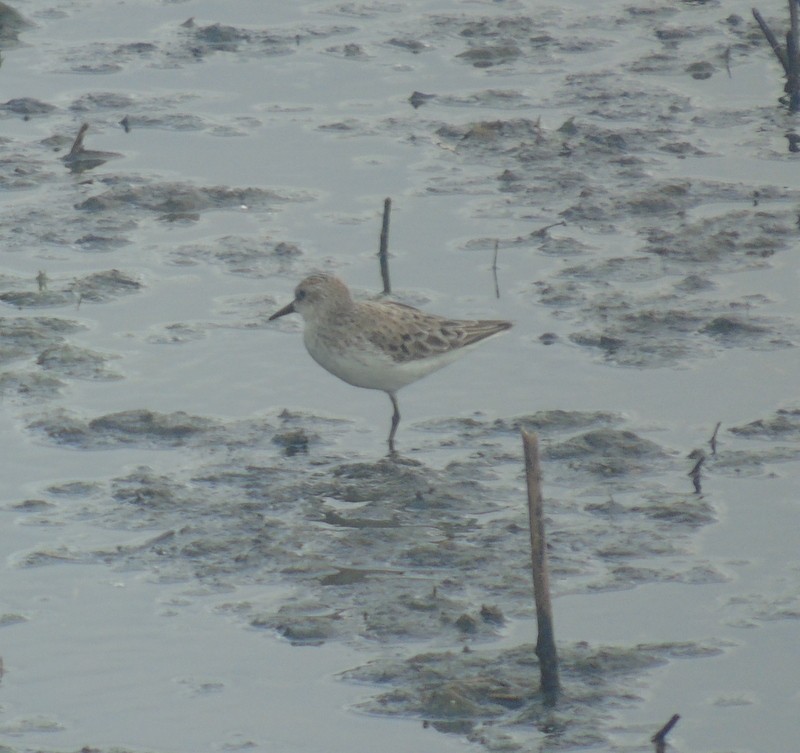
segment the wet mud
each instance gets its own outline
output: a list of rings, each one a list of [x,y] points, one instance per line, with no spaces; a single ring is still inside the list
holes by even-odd
[[[345,410],[322,416],[272,406],[244,419],[158,407],[125,395],[126,384],[148,377],[128,371],[125,346],[93,336],[107,315],[130,306],[123,331],[174,360],[215,333],[264,332],[278,296],[310,270],[351,265],[307,242],[304,226],[275,218],[322,202],[321,186],[231,185],[125,168],[126,132],[158,131],[247,140],[288,114],[321,139],[361,141],[369,153],[376,138],[419,155],[411,196],[462,200],[472,217],[503,221],[507,235],[463,238],[457,256],[487,258],[492,247],[515,270],[515,282],[503,286],[522,316],[544,315],[552,326],[546,349],[529,323],[517,322],[518,346],[535,354],[578,350],[588,363],[622,371],[688,370],[732,351],[769,355],[797,348],[800,313],[783,295],[742,280],[789,267],[797,248],[799,190],[739,172],[729,180],[681,173],[680,162],[736,153],[755,159],[783,159],[783,147],[756,134],[784,125],[777,98],[759,107],[690,94],[686,82],[718,82],[770,54],[753,23],[717,4],[647,4],[579,9],[551,5],[532,15],[522,2],[489,8],[480,4],[448,13],[364,3],[333,4],[280,28],[183,19],[138,41],[61,42],[50,49],[42,67],[87,75],[92,83],[53,102],[18,96],[0,105],[0,123],[14,118],[16,136],[4,137],[0,188],[15,199],[2,207],[0,278],[0,399],[24,441],[68,454],[140,450],[173,453],[175,460],[124,468],[104,479],[74,477],[39,484],[5,503],[27,527],[82,522],[109,532],[103,547],[53,540],[13,557],[20,570],[99,562],[118,572],[144,571],[162,583],[199,583],[218,594],[217,613],[301,646],[337,641],[364,652],[364,664],[341,677],[371,688],[361,712],[418,719],[492,750],[577,749],[611,745],[613,712],[640,703],[646,673],[669,662],[722,655],[732,647],[722,639],[608,646],[582,642],[561,644],[564,703],[555,711],[542,705],[533,646],[498,647],[511,623],[532,619],[528,526],[519,429],[538,432],[546,471],[549,550],[553,590],[558,596],[616,591],[657,583],[693,585],[729,582],[730,568],[698,550],[698,538],[720,521],[725,501],[696,491],[687,475],[702,446],[705,475],[767,479],[777,468],[796,478],[800,412],[781,400],[761,416],[741,407],[742,423],[725,427],[719,450],[707,448],[709,433],[676,445],[662,424],[597,404],[591,410],[514,407],[505,415],[416,421],[411,453],[394,460],[347,450],[353,427]],[[249,112],[207,112],[202,91],[167,96],[115,88],[115,76],[236,62],[309,60],[317,67],[343,61],[368,80],[386,68],[446,73],[458,85],[437,87],[437,75],[420,76],[424,84],[339,112],[290,102],[257,103]],[[228,281],[200,318],[175,308],[137,324],[135,312],[152,312],[147,297],[175,271]],[[736,618],[754,624],[797,617],[797,588],[787,584],[783,592],[744,596]],[[76,173],[61,162],[80,121],[87,119],[122,158],[84,163]],[[79,401],[86,384],[121,388],[117,409],[99,412]],[[2,8],[0,43],[9,56],[29,25]],[[261,584],[287,585],[283,601],[238,598],[237,588]],[[258,232],[235,232],[213,218],[244,211],[260,225]],[[231,280],[263,280],[265,293],[229,293]],[[50,24],[48,3],[25,6],[38,24]],[[158,237],[174,226],[201,228],[196,236]],[[19,120],[38,128],[20,136]],[[524,254],[547,262],[527,266]]]
[[[548,511],[552,577],[558,593],[628,589],[654,582],[695,584],[726,580],[726,572],[693,554],[693,534],[718,520],[713,501],[694,495],[683,481],[686,462],[679,454],[631,431],[605,424],[625,425],[619,416],[559,413],[446,426],[470,455],[439,470],[412,458],[353,463],[325,449],[332,429],[311,416],[281,415],[265,421],[223,422],[197,416],[139,410],[84,419],[56,412],[29,425],[30,432],[60,446],[92,450],[134,445],[149,448],[190,448],[202,461],[166,475],[144,466],[100,484],[72,481],[43,488],[38,498],[17,501],[30,526],[73,517],[116,531],[138,532],[136,541],[92,550],[61,546],[30,551],[17,564],[24,568],[99,561],[121,571],[144,568],[167,582],[199,582],[220,593],[218,611],[252,628],[273,631],[297,645],[342,641],[351,645],[392,648],[424,642],[456,647],[398,660],[395,649],[344,677],[390,687],[362,707],[369,712],[410,715],[485,744],[490,749],[521,749],[540,736],[557,747],[596,744],[604,738],[598,721],[609,708],[634,703],[637,674],[675,656],[704,656],[724,649],[705,645],[605,647],[563,646],[565,707],[553,713],[542,706],[532,645],[503,650],[492,648],[508,621],[532,617],[527,512],[517,448],[519,427],[536,428],[543,440],[549,486]],[[243,584],[291,583],[293,595],[278,605],[224,598]]]

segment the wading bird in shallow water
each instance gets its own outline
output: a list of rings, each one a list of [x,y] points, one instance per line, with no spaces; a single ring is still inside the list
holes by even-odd
[[[328,371],[351,385],[385,391],[391,400],[393,412],[388,442],[390,455],[395,455],[394,439],[400,419],[396,394],[399,389],[455,361],[480,342],[512,327],[511,322],[498,320],[459,320],[428,314],[410,306],[390,301],[354,301],[345,283],[335,276],[319,273],[307,277],[296,287],[294,300],[271,316],[270,321],[292,313],[299,313],[304,321],[304,343],[311,357]]]

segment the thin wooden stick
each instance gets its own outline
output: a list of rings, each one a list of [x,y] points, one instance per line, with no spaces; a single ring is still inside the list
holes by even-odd
[[[712,455],[716,456],[717,442],[717,438],[718,432],[721,426],[721,422],[717,422],[712,435],[709,441],[710,446],[712,451]]]
[[[776,37],[757,9],[753,8],[752,11],[754,17],[775,54],[782,66],[786,75],[789,76],[789,63],[785,52],[781,47]]]
[[[787,85],[790,103],[790,112],[797,112],[800,107],[800,54],[798,37],[799,32],[797,0],[789,0],[790,24],[790,29],[787,33],[786,53],[788,66]]]
[[[534,231],[529,235],[532,237],[545,237],[547,233],[551,228],[559,226],[565,226],[567,225],[566,221],[558,221],[560,222],[555,222],[542,227]]]
[[[541,486],[541,474],[538,449],[538,439],[536,434],[521,430],[524,449],[528,498],[532,560],[532,572],[538,631],[538,635],[535,652],[539,660],[540,668],[540,686],[546,706],[554,706],[558,699],[560,688],[557,652],[555,644],[547,562]]]
[[[89,127],[88,123],[83,123],[80,128],[78,133],[68,154],[65,159],[71,159],[73,160],[85,150],[83,144],[85,135]]]
[[[706,459],[705,454],[701,454],[691,471],[687,474],[692,480],[694,488],[696,494],[702,494],[701,483],[701,468]]]
[[[675,713],[670,719],[651,739],[655,746],[656,753],[664,753],[666,747],[666,743],[665,739],[667,735],[677,723],[681,716]]]
[[[800,11],[798,7],[798,0],[789,0],[790,27],[785,36],[785,48],[781,47],[777,38],[756,8],[752,9],[753,15],[783,68],[787,81],[784,90],[788,95],[790,112],[794,113],[800,111]],[[792,146],[790,142],[790,151]]]
[[[391,198],[386,198],[384,202],[384,208],[382,226],[380,237],[380,243],[379,256],[381,275],[383,283],[383,293],[387,295],[391,293],[391,289],[388,260],[388,244],[389,224],[391,208]]]
[[[500,297],[500,293],[497,270],[498,271],[497,263],[498,259],[498,251],[499,241],[495,240],[494,253],[492,268],[494,280],[496,298],[499,299]]]

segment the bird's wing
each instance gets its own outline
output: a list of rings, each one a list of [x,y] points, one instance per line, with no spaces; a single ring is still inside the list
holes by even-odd
[[[491,320],[457,320],[424,313],[416,308],[392,301],[382,301],[376,304],[375,316],[372,320],[369,333],[365,333],[372,344],[386,352],[398,363],[429,357],[471,345],[511,327],[511,322]],[[390,307],[380,316],[380,308]],[[393,314],[387,317],[386,313]]]

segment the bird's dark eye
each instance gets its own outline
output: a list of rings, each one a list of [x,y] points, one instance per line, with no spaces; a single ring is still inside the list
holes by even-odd
[[[303,290],[299,290],[296,294],[296,300],[300,301],[306,298],[306,292]]]

